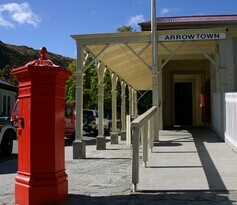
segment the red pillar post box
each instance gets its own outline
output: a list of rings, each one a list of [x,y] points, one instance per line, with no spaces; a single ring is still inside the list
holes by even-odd
[[[55,65],[45,57],[47,51],[45,47],[40,50],[41,58],[30,62],[24,66],[13,69],[12,73],[19,79],[19,94],[18,133],[18,171],[15,180],[15,204],[27,205],[57,204],[65,200],[68,195],[68,184],[67,175],[65,172],[64,139],[64,117],[65,95],[65,82],[69,77],[71,73],[59,66]]]

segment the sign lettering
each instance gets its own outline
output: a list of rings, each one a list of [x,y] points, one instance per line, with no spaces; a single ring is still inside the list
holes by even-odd
[[[218,40],[227,38],[225,33],[198,33],[196,34],[178,34],[160,35],[159,37],[159,41],[179,41],[196,40]]]

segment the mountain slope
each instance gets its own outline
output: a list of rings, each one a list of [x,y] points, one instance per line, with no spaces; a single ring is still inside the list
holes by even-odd
[[[0,41],[0,79],[13,84],[17,84],[16,80],[14,78],[11,74],[11,70],[16,67],[22,66],[29,62],[30,61],[38,59],[40,57],[39,52],[39,50],[36,50],[32,48],[30,48],[26,46],[18,46],[7,44],[4,43]],[[54,64],[59,65],[62,67],[67,68],[69,64],[73,61],[73,59],[56,54],[48,52],[47,54],[47,58],[51,60]]]

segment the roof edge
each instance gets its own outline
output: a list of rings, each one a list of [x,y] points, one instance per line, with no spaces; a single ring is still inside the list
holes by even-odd
[[[183,16],[163,17],[157,17],[156,20],[158,29],[164,29],[167,27],[174,27],[182,26],[186,28],[190,26],[201,25],[206,25],[204,26],[210,25],[214,25],[226,23],[227,24],[237,24],[237,14],[229,14],[225,15],[203,15]],[[151,21],[146,21],[138,24],[141,28],[142,31],[146,30],[150,30],[151,25]]]

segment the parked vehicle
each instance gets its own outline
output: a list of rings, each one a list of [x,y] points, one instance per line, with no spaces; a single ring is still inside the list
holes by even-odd
[[[86,132],[92,132],[96,135],[98,135],[98,110],[94,110],[84,109],[83,112],[83,130]],[[104,119],[104,132],[105,134],[109,134],[110,130],[111,124],[110,120],[106,119]]]
[[[75,140],[75,106],[72,104],[66,104],[65,107],[65,137],[71,140]],[[86,132],[92,132],[96,135],[98,135],[98,112],[99,111],[95,110],[84,109],[83,112],[83,130]],[[11,116],[11,120],[14,126],[17,128],[17,121],[19,109],[19,100],[17,100],[12,110]],[[111,125],[111,121],[107,119],[104,119],[104,132],[106,135],[109,134]]]
[[[73,141],[74,139],[75,141],[75,110],[74,105],[70,104],[66,104],[65,107],[65,137],[66,137]]]
[[[10,121],[6,119],[0,118],[0,151],[3,156],[10,156],[12,154],[13,144],[13,140],[16,140],[17,138],[16,130],[15,128]]]
[[[6,120],[10,120],[10,116],[0,116],[0,119]]]
[[[19,100],[17,100],[14,105],[12,110],[10,120],[17,129],[17,123],[19,108]]]
[[[70,140],[74,140],[75,138],[75,116],[74,105],[68,104],[66,104],[65,107],[65,137],[69,138]],[[17,100],[14,105],[13,109],[12,110],[11,117],[11,121],[16,128],[17,128],[17,123],[19,108],[19,100]]]

